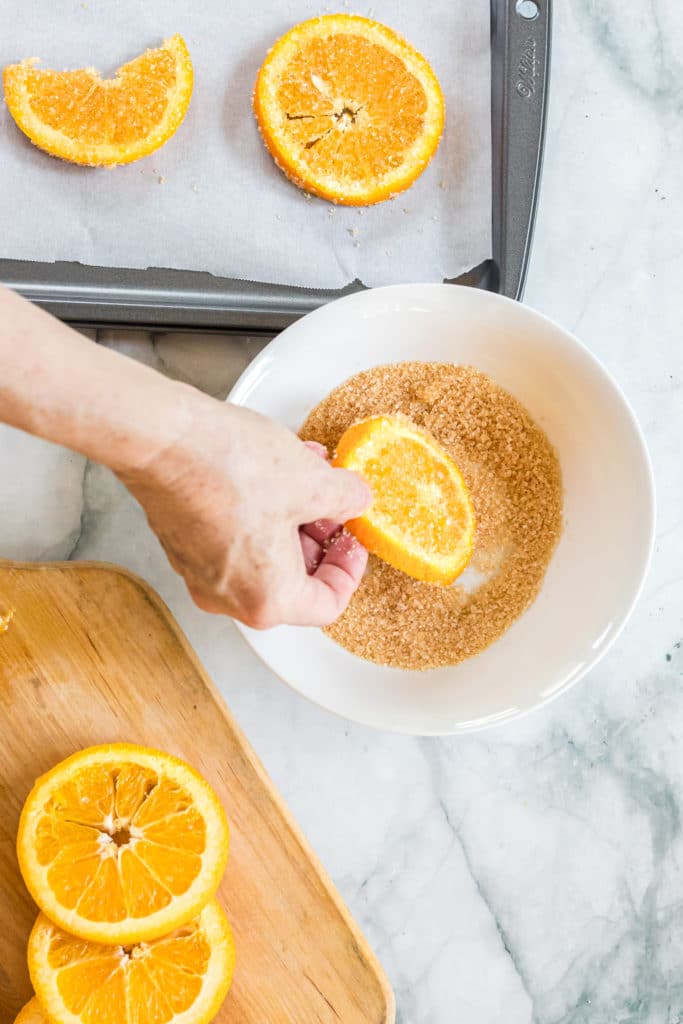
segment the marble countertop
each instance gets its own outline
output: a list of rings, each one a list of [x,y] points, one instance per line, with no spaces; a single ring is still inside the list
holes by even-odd
[[[525,301],[578,334],[616,375],[643,424],[653,457],[659,501],[657,546],[645,592],[625,632],[603,662],[568,695],[524,720],[466,739],[422,740],[379,734],[343,722],[299,699],[258,663],[230,623],[197,611],[170,569],[139,508],[109,473],[75,455],[0,427],[0,553],[20,559],[104,559],[124,564],[150,581],[169,604],[379,954],[396,991],[399,1024],[682,1024],[683,1016],[683,468],[680,452],[683,418],[680,275],[683,268],[682,9],[676,0],[625,5],[614,0],[567,0],[556,3],[550,124],[539,218]],[[102,333],[99,340],[221,397],[261,343],[253,340]]]

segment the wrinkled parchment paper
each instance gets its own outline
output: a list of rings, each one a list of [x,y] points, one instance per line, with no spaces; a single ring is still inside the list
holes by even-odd
[[[415,185],[397,199],[364,210],[344,209],[304,195],[279,173],[260,140],[251,109],[251,93],[258,67],[273,41],[300,19],[350,8],[306,0],[145,0],[24,0],[0,0],[0,64],[36,55],[47,68],[97,67],[103,74],[178,31],[185,37],[195,67],[195,90],[187,118],[173,139],[155,154],[132,165],[111,170],[82,168],[63,163],[36,150],[15,126],[4,103],[0,115],[0,257],[46,261],[73,260],[96,265],[141,268],[150,266],[208,271],[216,275],[312,287],[337,288],[357,279],[370,286],[407,281],[439,280],[459,274],[491,255],[490,57],[488,1],[457,0],[428,4],[421,0],[378,0],[353,12],[373,17],[402,32],[430,61],[442,83],[447,103],[446,132],[434,161]]]

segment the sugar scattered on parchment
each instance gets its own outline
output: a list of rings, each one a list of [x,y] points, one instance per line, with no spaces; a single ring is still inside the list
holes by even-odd
[[[371,661],[412,670],[456,664],[479,653],[501,636],[535,599],[562,530],[562,490],[559,460],[545,434],[516,399],[475,368],[430,363],[402,363],[362,372],[339,387],[312,411],[300,433],[304,439],[317,440],[333,452],[342,433],[352,424],[371,415],[401,413],[433,433],[461,469],[470,490],[477,523],[474,554],[465,576],[447,588],[418,582],[371,556],[365,577],[344,615],[327,630],[329,636],[348,650]]]

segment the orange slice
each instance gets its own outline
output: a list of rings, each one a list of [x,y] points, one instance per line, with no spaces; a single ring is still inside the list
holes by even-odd
[[[193,68],[186,44],[180,35],[174,35],[158,49],[151,49],[119,68],[112,79],[102,79],[94,68],[69,71],[40,70],[35,67],[35,58],[5,67],[3,76],[7,105],[16,123],[34,144],[52,155],[74,163],[92,166],[113,166],[132,162],[157,150],[176,132],[188,109],[193,87]]]
[[[228,855],[228,827],[220,802],[208,783],[188,765],[166,753],[120,743],[86,749],[66,759],[37,781],[24,806],[19,825],[17,848],[21,873],[36,903],[54,922],[74,935],[97,942],[127,944],[156,938],[196,916],[218,888]]]
[[[14,615],[14,610],[3,605],[2,601],[0,601],[0,634],[7,632]]]
[[[15,1019],[14,1024],[50,1024],[48,1018],[45,1014],[38,999],[34,997],[24,1006]]]
[[[373,489],[373,502],[364,515],[346,524],[348,530],[371,552],[407,574],[422,581],[447,585],[453,582],[466,566],[473,550],[475,519],[469,492],[458,468],[433,437],[403,417],[379,416],[358,423],[347,430],[338,444],[334,464],[359,473]]]
[[[444,128],[444,101],[438,81],[427,61],[407,41],[386,26],[362,17],[335,13],[298,24],[275,44],[259,70],[254,93],[254,110],[265,144],[282,170],[299,188],[344,205],[371,205],[407,189],[424,170],[435,153]]]
[[[63,1024],[205,1024],[215,1017],[230,987],[235,961],[235,947],[227,918],[217,902],[211,900],[196,919],[155,941],[123,946],[107,946],[81,940],[61,930],[43,914],[39,915],[29,939],[28,956],[29,970],[35,990],[50,1020]]]

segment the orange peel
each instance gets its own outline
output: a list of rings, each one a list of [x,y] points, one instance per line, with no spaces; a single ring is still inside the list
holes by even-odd
[[[340,204],[361,206],[379,203],[408,188],[426,168],[439,144],[444,124],[444,101],[439,82],[426,59],[395,31],[373,20],[355,15],[337,14],[310,19],[294,27],[274,44],[258,72],[253,100],[255,114],[264,142],[279,167],[301,189]]]
[[[475,517],[469,492],[460,470],[432,435],[401,416],[378,416],[356,423],[344,433],[337,446],[333,465],[357,472],[373,489],[373,502],[364,514],[346,524],[347,529],[370,551],[394,567],[419,580],[444,585],[450,585],[465,568],[472,554],[475,534]]]
[[[108,167],[130,163],[159,149],[178,129],[188,109],[193,89],[193,67],[187,47],[181,35],[174,35],[156,49],[150,49],[119,68],[113,78],[103,79],[93,68],[59,72],[35,67],[36,59],[31,58],[4,68],[3,77],[6,103],[17,125],[36,146],[53,156],[81,165]]]
[[[160,1024],[207,1024],[214,1019],[230,987],[235,963],[235,946],[228,920],[218,903],[214,900],[208,903],[197,918],[157,940],[125,946],[101,945],[75,938],[54,925],[43,913],[39,915],[29,938],[28,961],[30,976],[48,1020],[62,1024]]]
[[[124,945],[158,938],[196,916],[215,894],[224,871],[228,854],[229,832],[223,809],[211,786],[191,766],[169,754],[124,742],[87,748],[67,758],[37,780],[24,805],[20,819],[17,842],[18,861],[24,881],[38,906],[61,928],[88,941]]]

